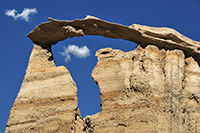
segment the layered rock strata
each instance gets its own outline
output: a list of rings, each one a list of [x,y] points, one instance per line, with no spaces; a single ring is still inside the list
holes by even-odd
[[[109,48],[102,49],[97,51],[96,55],[98,58],[98,62],[92,73],[92,76],[95,82],[99,85],[101,96],[101,101],[102,109],[100,113],[88,117],[91,121],[93,123],[94,131],[98,133],[103,132],[132,132],[141,133],[148,132],[152,133],[155,132],[170,133],[200,132],[200,106],[199,101],[200,93],[200,69],[197,62],[195,62],[193,58],[189,58],[185,59],[184,53],[180,50],[165,51],[164,49],[160,50],[155,46],[149,45],[145,49],[138,47],[133,51],[125,53],[120,50],[116,50]]]
[[[10,114],[6,129],[6,133],[12,133],[45,132],[49,133],[52,132],[67,132],[71,131],[71,126],[72,128],[75,113],[77,106],[77,99],[76,95],[77,89],[75,84],[68,70],[63,66],[57,67],[55,66],[51,50],[51,47],[42,47],[36,44],[34,44],[25,77],[20,90],[13,106],[10,112]]]
[[[28,36],[34,43],[25,77],[18,95],[12,108],[10,114],[5,133],[36,132],[42,132],[46,133],[55,132],[74,132],[78,133],[85,132],[93,132],[97,133],[112,132],[120,133],[123,132],[135,132],[139,133],[148,132],[176,133],[195,132],[200,132],[200,68],[198,64],[200,63],[200,56],[199,52],[200,42],[194,41],[169,28],[157,28],[139,25],[125,26],[118,24],[107,22],[94,17],[89,16],[84,19],[71,21],[63,21],[55,20],[50,18],[51,22],[44,23],[37,26]],[[63,66],[56,67],[54,63],[51,47],[54,44],[69,37],[83,36],[86,35],[99,35],[111,38],[119,38],[135,42],[139,44],[135,50],[128,52],[107,48],[97,51],[96,55],[98,59],[97,64],[92,73],[93,80],[99,85],[101,97],[101,112],[85,118],[81,118],[80,113],[77,107],[76,86],[68,70]]]

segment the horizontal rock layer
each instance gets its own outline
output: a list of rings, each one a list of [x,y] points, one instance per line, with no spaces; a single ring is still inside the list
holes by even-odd
[[[13,106],[10,112],[10,114],[5,133],[12,133],[16,132],[19,133],[38,132],[36,133],[43,132],[48,132],[46,133],[55,132],[70,132],[73,126],[74,116],[76,112],[77,106],[77,98],[76,94],[77,90],[76,86],[68,70],[63,66],[57,67],[55,66],[51,50],[51,47],[42,47],[38,45],[34,44],[34,46],[30,58],[28,66],[25,77],[20,90]]]

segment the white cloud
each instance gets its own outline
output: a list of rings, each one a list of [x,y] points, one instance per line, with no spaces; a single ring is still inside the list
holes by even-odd
[[[5,14],[5,15],[10,16],[14,18],[15,18],[16,15],[15,15],[17,11],[18,10],[13,9],[11,10],[7,10]]]
[[[75,45],[68,45],[67,49],[66,47],[63,47],[64,51],[60,53],[61,55],[65,57],[65,60],[66,62],[70,60],[71,59],[70,54],[71,54],[80,58],[85,58],[89,56],[90,54],[90,50],[86,47],[88,46],[79,47]]]
[[[16,20],[20,18],[20,19],[24,19],[27,23],[28,22],[30,18],[29,15],[37,13],[37,9],[35,8],[30,9],[28,8],[24,8],[24,11],[23,9],[22,13],[19,14],[19,12],[18,14],[16,9],[8,10],[6,10],[5,15],[10,16],[14,18],[14,20]]]

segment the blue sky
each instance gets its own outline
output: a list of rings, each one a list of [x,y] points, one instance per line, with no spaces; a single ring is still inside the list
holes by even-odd
[[[111,22],[119,23],[125,25],[130,25],[134,23],[152,26],[170,27],[195,40],[200,41],[200,0],[122,0],[103,0],[99,1],[91,0],[76,0],[72,1],[66,0],[47,0],[0,0],[0,62],[1,60],[0,70],[0,132],[4,132],[5,126],[6,125],[10,110],[20,88],[24,76],[32,46],[32,42],[26,36],[35,26],[43,22],[47,21],[47,17],[51,17],[56,19],[65,20],[79,19],[83,18],[87,15],[92,15]],[[137,44],[123,40],[117,39],[109,39],[97,36],[86,36],[84,37],[68,39],[59,43],[53,47],[53,51],[55,62],[57,66],[63,65],[68,68],[74,80],[77,84],[78,89],[79,107],[83,116],[93,114],[100,111],[100,105],[99,89],[90,76],[93,68],[95,67],[97,60],[95,56],[95,53],[98,49],[108,47],[119,49],[126,51],[133,50]],[[62,56],[61,52],[63,52],[63,45],[67,49],[69,45],[76,45],[78,50],[68,50],[66,55],[70,55],[70,60],[65,61],[66,56]],[[28,19],[26,15],[22,14],[24,8],[33,9],[37,11],[29,16]],[[5,11],[15,9],[15,18],[5,15]],[[86,46],[89,51],[88,53],[87,49],[85,54],[80,55],[78,48]]]

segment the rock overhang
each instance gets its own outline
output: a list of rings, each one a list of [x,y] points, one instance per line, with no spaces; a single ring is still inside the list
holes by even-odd
[[[150,44],[156,46],[160,49],[164,48],[165,50],[169,50],[178,49],[182,50],[187,57],[192,56],[200,65],[200,42],[190,39],[181,34],[173,29],[164,27],[152,27],[135,24],[128,26],[123,25],[102,20],[98,18],[91,16],[86,16],[86,19],[78,19],[70,21],[66,20],[56,20],[52,18],[48,18],[49,22],[42,23],[35,27],[34,30],[27,34],[27,35],[32,41],[34,43],[45,46],[48,45],[54,45],[61,41],[62,41],[68,38],[84,36],[85,35],[96,35],[103,36],[109,38],[122,39],[134,42],[143,47],[145,47]]]

